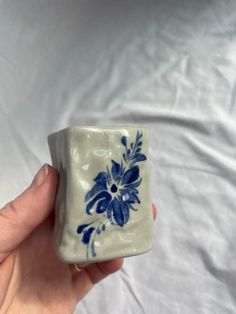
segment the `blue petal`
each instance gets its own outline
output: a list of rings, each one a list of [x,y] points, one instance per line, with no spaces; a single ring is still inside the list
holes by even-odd
[[[95,184],[91,190],[87,192],[86,196],[85,197],[85,202],[86,202],[99,192],[103,190],[106,190],[106,186],[105,188],[104,185],[98,184],[99,183]]]
[[[125,188],[131,188],[129,189],[133,188],[132,189],[136,188],[141,184],[142,178],[139,179],[139,180],[131,184],[129,184],[125,185]]]
[[[121,192],[121,198],[123,202],[128,203],[132,203],[132,204],[136,203],[140,203],[140,201],[137,195],[138,193],[139,192],[135,189],[130,189],[126,188],[128,189],[123,189]]]
[[[123,195],[128,192],[129,193],[134,193],[138,194],[139,193],[137,189],[133,187],[132,187],[131,183],[130,185],[126,185],[125,188],[124,188],[121,190],[120,191],[121,195]]]
[[[78,225],[77,232],[78,234],[82,233],[82,232],[85,228],[91,224],[92,223],[88,224],[83,224],[79,226]]]
[[[96,208],[96,212],[99,213],[97,214],[105,212],[107,209],[111,199],[111,195],[109,193],[106,198],[99,201]]]
[[[103,191],[98,194],[87,204],[86,209],[86,213],[90,215],[91,215],[90,211],[96,202],[101,199],[109,199],[109,201],[111,197],[109,193],[105,191]]]
[[[137,195],[133,193],[131,194],[129,194],[129,198],[128,203],[132,203],[132,204],[136,203],[140,204],[140,201]]]
[[[132,183],[138,179],[139,177],[139,167],[137,166],[135,166],[131,168],[124,173],[122,180],[122,185],[124,184],[128,184]]]
[[[113,179],[116,180],[117,180],[117,178],[120,174],[121,168],[120,164],[116,162],[113,160],[112,161],[112,166],[111,170]]]
[[[107,183],[108,175],[107,173],[103,171],[103,172],[98,173],[98,174],[94,180],[95,182],[105,187],[106,188]]]
[[[129,205],[121,201],[122,210],[124,219],[124,225],[128,222],[129,218]]]
[[[127,204],[124,204],[120,199],[120,201],[116,198],[114,198],[109,207],[111,212],[112,212],[115,223],[120,226],[123,227],[126,222],[128,221],[129,217],[129,209]]]
[[[126,224],[128,222],[129,218],[129,205],[123,202],[121,202],[123,210],[124,220],[124,224]]]
[[[92,234],[95,229],[94,227],[90,227],[83,235],[82,242],[86,245],[88,245]]]

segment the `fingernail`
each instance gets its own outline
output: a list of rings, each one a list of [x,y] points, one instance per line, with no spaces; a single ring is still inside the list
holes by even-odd
[[[157,206],[153,203],[152,202],[152,207],[153,219],[156,220],[157,212]]]
[[[48,174],[48,164],[44,164],[39,170],[35,176],[31,184],[32,187],[37,187],[43,183],[46,178]]]

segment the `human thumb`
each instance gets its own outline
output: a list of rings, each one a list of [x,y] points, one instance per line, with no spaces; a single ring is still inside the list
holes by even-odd
[[[30,186],[14,200],[6,204],[0,211],[0,263],[7,257],[9,253],[19,245],[40,223],[42,223],[52,210],[54,205],[58,179],[57,174],[53,167],[46,164],[40,168],[40,169],[34,178]]]

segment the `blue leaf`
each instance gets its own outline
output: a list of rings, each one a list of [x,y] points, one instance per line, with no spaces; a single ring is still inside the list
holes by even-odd
[[[128,149],[127,153],[130,157],[131,153],[131,151],[132,150]]]
[[[87,204],[86,209],[86,213],[90,215],[92,214],[90,212],[94,205],[98,200],[106,199],[110,199],[111,198],[110,194],[106,191],[103,191],[99,193]]]
[[[79,234],[81,234],[84,229],[92,223],[88,224],[83,224],[79,226],[78,225],[77,232]]]
[[[103,188],[107,188],[106,187],[108,176],[109,175],[105,172],[101,172],[99,173],[98,174],[94,180],[95,182],[105,187]]]
[[[96,234],[100,235],[99,234],[101,233],[101,229],[99,228],[96,229]]]
[[[124,173],[122,180],[122,185],[127,184],[133,183],[135,181],[139,178],[139,167],[137,166],[135,166],[131,168]]]
[[[125,136],[122,136],[121,141],[121,142],[126,148],[127,143],[126,138]]]
[[[133,157],[135,157],[134,161],[135,159],[135,162],[139,162],[144,161],[147,159],[145,155],[143,154],[138,154]]]
[[[129,165],[132,166],[135,164],[137,163],[135,162],[143,161],[147,159],[147,157],[143,154],[138,154],[134,155],[134,157],[132,163]]]
[[[105,231],[105,224],[103,224],[102,227],[102,231]]]
[[[138,139],[141,139],[143,135],[141,130],[140,133],[138,135]]]
[[[96,213],[100,214],[101,213],[105,212],[107,209],[111,199],[111,195],[109,193],[106,197],[106,198],[103,199],[98,202],[96,209]]]
[[[94,196],[99,192],[107,188],[103,187],[105,186],[100,184],[95,184],[91,190],[87,192],[86,196],[85,197],[85,202],[86,202]]]
[[[96,257],[95,248],[94,241],[92,241],[91,246],[91,250],[93,258],[94,257]]]
[[[136,137],[135,143],[135,147],[136,146],[141,138],[142,137],[142,133],[140,131],[140,134],[138,130]],[[138,146],[139,146],[139,145],[138,144]]]
[[[141,151],[141,147],[140,147],[136,149],[136,153],[139,153]]]
[[[120,164],[113,160],[112,161],[112,168],[111,170],[113,179],[116,180],[117,180],[117,176],[121,174],[120,173],[121,169]]]
[[[94,227],[90,227],[86,232],[85,231],[83,235],[82,242],[86,245],[88,245],[92,234],[95,229]]]
[[[123,152],[123,158],[126,162],[127,161],[126,158],[125,154]]]
[[[137,146],[142,146],[142,141],[140,141]]]

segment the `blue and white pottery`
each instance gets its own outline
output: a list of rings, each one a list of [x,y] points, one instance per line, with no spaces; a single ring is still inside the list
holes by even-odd
[[[153,244],[153,223],[151,207],[150,180],[150,174],[148,153],[149,137],[149,129],[142,127],[70,127],[47,136],[53,165],[59,173],[59,183],[56,201],[56,209],[54,235],[54,243],[57,254],[64,261],[70,263],[83,263],[103,261],[120,257],[124,257],[141,254],[150,250]]]

